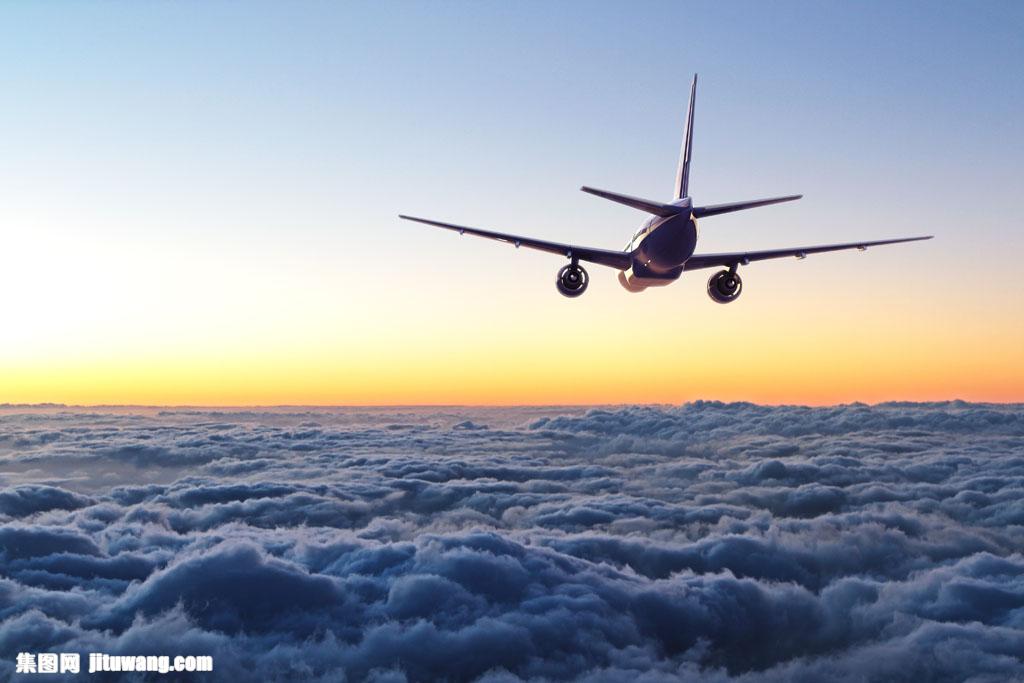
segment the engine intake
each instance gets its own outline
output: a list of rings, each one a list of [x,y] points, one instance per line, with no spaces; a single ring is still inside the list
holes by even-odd
[[[556,285],[559,292],[563,295],[571,298],[580,296],[586,289],[589,283],[589,277],[585,269],[577,264],[573,263],[565,266],[559,271]]]
[[[736,272],[727,270],[723,270],[711,276],[708,282],[707,288],[708,294],[715,302],[722,304],[729,303],[736,300],[742,291],[742,280]]]

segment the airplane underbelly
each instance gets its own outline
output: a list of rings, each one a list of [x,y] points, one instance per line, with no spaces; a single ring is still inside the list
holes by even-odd
[[[653,276],[641,266],[636,264],[628,270],[618,272],[618,280],[621,286],[628,291],[635,293],[641,292],[650,287],[665,286],[677,280],[678,274],[673,277],[659,276]]]

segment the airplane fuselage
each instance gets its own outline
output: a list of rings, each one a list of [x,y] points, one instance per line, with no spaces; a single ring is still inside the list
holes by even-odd
[[[654,217],[643,224],[629,245],[633,262],[630,268],[619,273],[618,279],[621,285],[629,291],[638,292],[652,286],[664,286],[677,279],[683,271],[684,264],[695,251],[698,236],[697,223],[690,210],[668,217]]]

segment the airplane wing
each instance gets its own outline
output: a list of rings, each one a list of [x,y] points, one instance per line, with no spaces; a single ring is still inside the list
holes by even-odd
[[[730,267],[735,264],[745,265],[751,262],[755,261],[787,257],[803,258],[809,254],[852,249],[858,249],[863,250],[869,247],[883,245],[932,239],[932,235],[916,237],[826,245],[759,251],[712,254],[695,254],[688,259],[684,265],[684,270],[692,270],[717,266]]]
[[[599,249],[546,241],[510,234],[457,225],[404,215],[399,215],[400,218],[459,232],[461,234],[469,234],[505,242],[515,245],[561,255],[568,258],[578,258],[579,260],[607,266],[621,270],[627,270],[632,264],[632,258],[628,252]]]

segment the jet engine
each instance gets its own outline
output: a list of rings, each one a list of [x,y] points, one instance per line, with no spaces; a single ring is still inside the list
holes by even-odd
[[[736,272],[728,270],[723,270],[711,276],[707,285],[707,291],[712,300],[721,304],[729,303],[738,298],[742,290],[742,281],[740,277]]]
[[[559,292],[566,297],[579,297],[586,289],[589,282],[589,278],[585,269],[576,263],[572,263],[560,269],[556,283]]]

